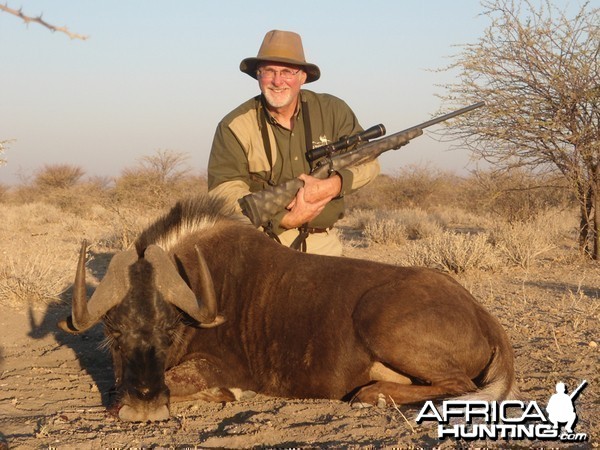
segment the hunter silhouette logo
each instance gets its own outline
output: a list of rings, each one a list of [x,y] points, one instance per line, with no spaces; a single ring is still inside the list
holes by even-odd
[[[426,402],[415,420],[417,424],[427,421],[438,422],[438,438],[442,440],[448,438],[471,440],[485,439],[526,440],[588,441],[587,433],[574,433],[574,427],[577,421],[575,401],[587,384],[585,379],[577,388],[568,395],[565,383],[560,382],[555,385],[556,393],[552,394],[545,409],[535,401],[524,402],[519,400],[509,400],[501,402],[474,401],[468,400],[444,400],[439,410],[431,400]],[[565,425],[561,433],[561,424]]]
[[[573,434],[573,427],[577,419],[577,415],[575,411],[574,402],[575,399],[587,384],[585,379],[569,396],[566,392],[566,387],[564,383],[560,382],[556,384],[556,393],[552,395],[546,408],[548,414],[548,418],[553,424],[554,429],[559,429],[559,423],[566,423],[565,430],[568,434]]]

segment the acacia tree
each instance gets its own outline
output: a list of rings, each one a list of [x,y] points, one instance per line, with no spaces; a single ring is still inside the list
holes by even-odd
[[[579,237],[580,249],[594,259],[600,259],[600,62],[600,9],[590,7],[589,2],[582,5],[573,17],[568,17],[565,9],[559,9],[547,1],[536,7],[528,0],[483,0],[483,14],[492,21],[478,42],[461,46],[451,65],[442,70],[458,70],[457,83],[445,85],[444,103],[451,107],[486,100],[486,107],[461,117],[457,126],[446,132],[453,139],[458,139],[478,156],[500,168],[528,167],[535,171],[559,171],[567,180],[580,205],[580,222]]]

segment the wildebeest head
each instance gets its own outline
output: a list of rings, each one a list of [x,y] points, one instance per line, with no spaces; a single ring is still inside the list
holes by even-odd
[[[82,333],[103,319],[108,344],[111,350],[120,405],[119,414],[120,419],[135,421],[166,420],[169,416],[169,392],[164,380],[164,373],[169,362],[169,351],[177,339],[182,327],[183,312],[187,315],[186,320],[200,327],[210,327],[218,325],[225,320],[217,314],[216,297],[211,277],[201,251],[196,246],[198,281],[202,293],[197,297],[180,275],[168,254],[156,245],[149,245],[140,255],[135,248],[116,254],[111,261],[104,278],[88,302],[86,294],[85,268],[87,244],[84,240],[81,248],[73,291],[72,315],[59,323],[59,327],[70,333]]]

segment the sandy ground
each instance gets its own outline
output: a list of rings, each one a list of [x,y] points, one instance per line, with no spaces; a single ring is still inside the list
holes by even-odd
[[[69,336],[56,329],[56,321],[68,314],[68,305],[59,304],[35,308],[0,305],[0,449],[57,448],[185,448],[197,446],[204,448],[295,447],[323,448],[327,447],[472,448],[549,448],[598,448],[600,432],[599,339],[600,267],[596,264],[579,260],[566,262],[559,259],[546,260],[533,270],[512,269],[493,274],[479,273],[461,276],[460,280],[504,325],[514,345],[519,386],[526,401],[534,400],[544,407],[559,380],[565,382],[570,391],[585,379],[589,383],[575,403],[579,419],[575,431],[587,434],[588,441],[571,444],[554,441],[458,441],[437,439],[437,427],[432,424],[417,425],[414,420],[420,407],[356,408],[342,401],[319,400],[293,400],[258,396],[250,400],[225,404],[187,403],[173,405],[171,419],[162,423],[134,424],[121,422],[106,412],[108,392],[113,382],[109,357],[99,346],[102,340],[102,329],[98,326],[83,336]],[[394,263],[398,249],[356,245],[346,249],[349,255]],[[108,258],[96,258],[96,272],[100,274]]]

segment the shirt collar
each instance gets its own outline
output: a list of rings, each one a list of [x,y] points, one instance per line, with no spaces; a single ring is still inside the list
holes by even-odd
[[[259,97],[259,113],[261,109],[268,122],[272,125],[278,125],[277,120],[271,115],[266,106],[264,95],[261,94]],[[302,91],[299,92],[298,100],[294,114],[294,118],[297,120],[299,118],[302,108],[301,109],[302,101]]]

